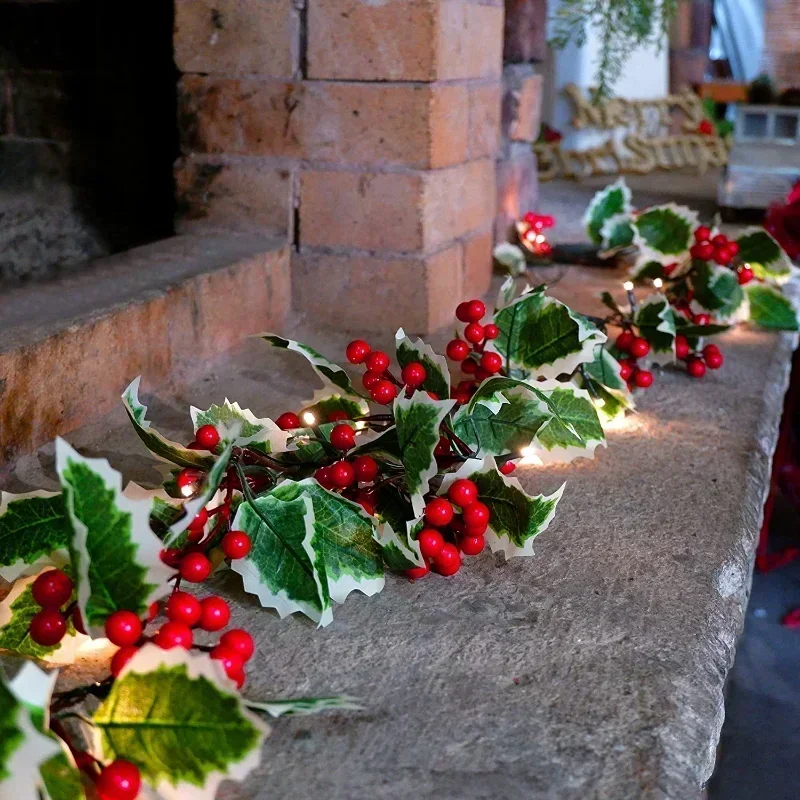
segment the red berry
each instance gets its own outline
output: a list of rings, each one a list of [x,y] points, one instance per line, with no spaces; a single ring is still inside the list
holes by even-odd
[[[430,569],[427,564],[422,567],[416,567],[406,570],[405,575],[411,580],[418,580],[424,577],[429,573]]]
[[[182,551],[178,548],[165,548],[160,551],[159,557],[164,564],[174,567],[178,565],[182,557]]]
[[[343,450],[349,450],[355,446],[355,433],[352,427],[346,424],[339,424],[332,429],[330,435],[330,442],[336,449]]]
[[[201,613],[201,605],[199,600],[191,594],[181,591],[174,591],[167,601],[165,609],[168,620],[174,622],[183,624],[189,627],[194,627],[200,621]]]
[[[620,376],[622,380],[627,381],[629,380],[633,373],[635,368],[626,360],[620,362]]]
[[[714,130],[712,123],[707,119],[701,121],[697,128],[698,132],[704,135],[709,135],[713,134]]]
[[[110,668],[111,674],[114,678],[118,677],[124,667],[133,657],[137,653],[139,648],[132,646],[126,646],[120,648],[114,655],[111,661]]]
[[[374,385],[370,391],[371,398],[376,403],[382,405],[387,405],[393,401],[397,395],[397,390],[393,383],[382,378],[379,382]]]
[[[484,334],[485,338],[490,340],[498,338],[500,334],[500,330],[498,326],[492,323],[484,325]]]
[[[136,644],[142,636],[142,625],[140,619],[134,612],[126,610],[119,610],[111,614],[105,621],[105,631],[106,637],[114,644],[120,647],[129,646]]]
[[[504,475],[508,475],[514,472],[516,468],[516,464],[512,461],[507,461],[499,467],[500,472]]]
[[[238,653],[244,662],[248,661],[252,656],[255,650],[255,646],[252,636],[242,629],[231,629],[221,636],[219,644]]]
[[[687,338],[681,334],[677,334],[675,338],[675,352],[677,358],[683,360],[689,355],[690,349],[689,343]]]
[[[375,503],[376,499],[376,493],[369,491],[360,491],[356,497],[356,501],[364,510],[368,514],[374,516],[376,511]]]
[[[450,487],[448,491],[448,497],[451,502],[459,507],[464,508],[475,502],[478,497],[478,489],[476,485],[473,481],[466,479],[457,479]]]
[[[478,366],[477,362],[472,359],[467,359],[462,362],[461,369],[463,373],[469,375],[473,375],[477,372]]]
[[[727,237],[721,233],[714,236],[710,241],[712,245],[716,248],[722,247],[727,245],[728,241]]]
[[[454,574],[460,569],[461,563],[461,558],[458,548],[454,545],[450,543],[445,543],[439,553],[433,560],[433,569],[438,573],[445,576],[449,576]]]
[[[713,353],[720,353],[719,347],[715,344],[711,343],[704,347],[703,352],[704,354]]]
[[[402,368],[401,375],[402,382],[407,386],[412,389],[420,387],[424,382],[427,376],[425,368],[421,363],[415,362],[411,362]]]
[[[715,250],[714,246],[708,241],[703,241],[691,248],[690,253],[692,257],[701,260],[707,261],[714,257]]]
[[[195,516],[188,527],[189,531],[202,533],[208,520],[208,513],[205,508],[201,508],[199,512]]]
[[[187,554],[180,560],[179,570],[181,577],[189,582],[198,583],[207,579],[211,573],[212,567],[211,563],[207,557],[201,553],[196,552]]]
[[[212,451],[220,442],[220,435],[215,426],[209,424],[199,427],[195,435],[195,441],[207,449]]]
[[[72,613],[71,618],[73,626],[75,627],[77,631],[85,635],[88,635],[88,632],[84,624],[80,609],[76,607]]]
[[[705,375],[706,367],[703,361],[698,358],[692,358],[687,361],[687,373],[694,378],[701,378]]]
[[[705,363],[708,368],[713,370],[718,369],[722,366],[724,360],[721,352],[716,348],[710,351],[709,347],[704,348],[703,352]]]
[[[139,770],[135,764],[123,759],[117,759],[102,769],[96,781],[96,789],[102,800],[134,800],[139,793],[141,785],[141,778]]]
[[[740,267],[737,273],[738,282],[740,285],[744,285],[752,281],[754,277],[754,273],[752,269],[748,267]]]
[[[32,585],[32,597],[42,608],[59,608],[69,601],[72,595],[73,583],[70,577],[61,570],[55,569],[44,572],[37,577]]]
[[[362,378],[362,384],[366,390],[370,390],[379,382],[382,380],[383,372],[366,371]]]
[[[365,360],[365,364],[368,371],[383,373],[389,366],[390,362],[389,356],[385,352],[377,350],[370,353]]]
[[[157,616],[159,612],[159,601],[154,601],[149,605],[148,610],[147,621],[150,622],[154,620]]]
[[[180,490],[181,489],[192,487],[203,480],[204,474],[201,470],[186,468],[179,472],[176,478],[176,484]]]
[[[297,414],[290,412],[285,412],[279,416],[275,422],[281,430],[291,430],[301,428],[301,422]]]
[[[330,479],[334,486],[341,488],[345,488],[350,485],[355,481],[355,471],[353,466],[347,461],[339,461],[330,466]]]
[[[475,536],[484,535],[488,527],[488,521],[480,524],[470,525],[466,525],[464,528],[463,535],[470,536]]]
[[[464,536],[459,539],[459,548],[465,555],[472,556],[479,554],[485,548],[485,538],[481,535],[475,536]]]
[[[486,306],[480,299],[468,300],[466,312],[467,316],[469,322],[478,322],[486,315]]]
[[[467,341],[473,344],[477,344],[483,341],[484,337],[484,330],[482,326],[474,322],[469,323],[464,330],[464,336]]]
[[[451,448],[449,440],[446,437],[442,436],[439,441],[434,450],[434,455],[438,457],[445,456],[451,454]]]
[[[740,248],[739,244],[735,241],[728,241],[727,245],[726,245],[728,249],[731,253],[733,257],[739,254]]]
[[[469,315],[469,303],[465,302],[461,302],[457,307],[455,313],[456,316],[459,321],[467,323],[471,321]]]
[[[489,508],[483,503],[479,501],[475,501],[465,508],[463,512],[464,523],[468,526],[477,526],[489,523],[491,515]]]
[[[491,375],[498,373],[502,368],[503,363],[502,358],[498,353],[492,352],[485,352],[481,358],[480,367]]]
[[[616,348],[622,352],[628,352],[636,338],[632,332],[628,330],[624,330],[616,339]]]
[[[442,527],[448,525],[453,518],[454,512],[452,505],[447,499],[439,497],[428,502],[425,508],[425,518],[427,522],[435,527]]]
[[[217,631],[227,626],[230,620],[230,609],[227,603],[219,596],[211,596],[201,600],[201,613],[200,626],[203,630],[210,631]]]
[[[653,378],[652,371],[637,369],[634,375],[634,382],[637,387],[642,388],[649,388],[653,382]]]
[[[241,655],[234,650],[220,644],[211,651],[210,655],[211,659],[219,661],[223,667],[228,677],[238,684],[240,678],[243,674],[243,667],[244,661]]]
[[[633,357],[637,358],[641,358],[647,355],[650,351],[650,346],[646,339],[642,337],[635,337],[630,347],[630,352]]]
[[[711,234],[710,228],[706,226],[699,226],[694,233],[694,238],[697,243],[708,241]]]
[[[693,316],[693,322],[698,325],[703,326],[710,324],[710,318],[709,314],[705,313],[700,313]]]
[[[470,402],[471,398],[471,393],[467,391],[461,390],[456,390],[453,394],[452,399],[456,400],[460,405],[465,405]]]
[[[466,530],[466,526],[461,515],[455,515],[449,526],[452,531],[459,534],[464,534]]]
[[[163,624],[152,640],[155,644],[163,649],[170,649],[174,647],[182,648],[187,650],[191,648],[193,643],[193,636],[191,628],[184,624],[177,622],[169,621]]]
[[[371,351],[370,345],[366,341],[358,339],[349,343],[346,349],[346,356],[349,361],[354,364],[361,364]]]
[[[328,414],[327,419],[329,423],[342,421],[350,419],[346,411],[341,410],[339,411],[333,411]]]
[[[336,487],[332,479],[331,470],[329,466],[319,468],[314,474],[314,477],[323,488],[330,490]]]
[[[52,646],[60,642],[66,633],[67,627],[66,619],[62,613],[54,608],[44,608],[31,618],[29,633],[32,640],[42,646]]]
[[[733,259],[734,255],[728,246],[724,246],[715,250],[713,258],[716,263],[722,266],[728,265]]]
[[[437,556],[445,543],[441,533],[437,530],[432,528],[426,528],[419,533],[417,538],[422,556],[426,559],[431,559]]]
[[[377,462],[370,455],[362,455],[354,459],[352,463],[357,480],[362,483],[371,483],[377,477],[379,469]]]
[[[449,342],[446,349],[447,357],[454,361],[459,362],[464,360],[468,355],[470,351],[469,344],[463,340],[459,339],[454,339]]]
[[[252,544],[249,536],[243,531],[234,530],[226,534],[221,541],[221,549],[226,557],[234,560],[244,558],[249,554]]]

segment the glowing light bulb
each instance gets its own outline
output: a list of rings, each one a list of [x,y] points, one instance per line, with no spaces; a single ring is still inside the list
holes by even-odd
[[[180,490],[183,497],[188,498],[192,497],[196,493],[197,485],[193,483],[181,487]]]
[[[602,398],[598,398],[593,399],[594,406],[597,408],[603,408],[605,405],[605,400]]]
[[[535,242],[540,244],[545,241],[545,236],[541,234],[540,234],[535,237]]]
[[[657,289],[658,289],[662,288],[663,284],[663,280],[660,278],[655,278],[653,281],[653,286]]]
[[[525,239],[530,242],[532,242],[536,241],[537,235],[534,230],[528,230],[525,235]]]
[[[302,421],[308,426],[313,426],[317,421],[315,415],[309,411],[305,411],[302,415]]]
[[[623,289],[624,287],[625,291],[629,292],[633,290],[634,286],[633,282],[629,281],[627,281],[623,284]]]
[[[519,463],[521,465],[530,465],[541,466],[544,464],[539,456],[538,457],[535,447],[529,446],[521,449],[520,454],[522,458]]]

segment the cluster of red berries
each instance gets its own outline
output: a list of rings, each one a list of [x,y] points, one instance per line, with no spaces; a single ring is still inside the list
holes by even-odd
[[[358,489],[358,484],[373,484],[379,473],[379,465],[370,455],[361,455],[351,459],[344,458],[315,471],[314,477],[328,491],[343,490],[358,490],[354,498],[370,514],[375,514],[375,492],[367,488]],[[355,445],[354,431],[349,425],[341,424],[332,429],[330,439],[331,444],[339,450],[346,452]]]
[[[497,353],[489,351],[484,353],[486,342],[497,338],[500,333],[499,329],[494,323],[479,324],[486,314],[486,306],[480,299],[475,299],[458,304],[455,315],[459,321],[466,323],[462,337],[451,340],[446,347],[446,355],[453,361],[461,363],[461,369],[464,374],[470,376],[470,380],[461,381],[453,390],[453,398],[463,405],[468,402],[480,382],[501,372],[503,365],[502,357]]]
[[[32,584],[32,595],[34,600],[42,609],[31,620],[29,633],[33,641],[42,646],[53,646],[59,643],[67,633],[67,618],[72,614],[73,624],[78,623],[77,628],[83,629],[76,606],[70,603],[74,587],[72,579],[61,570],[55,569],[41,573]],[[62,612],[64,605],[68,607]]]
[[[640,388],[645,389],[650,387],[654,381],[652,372],[638,366],[638,359],[646,357],[650,351],[650,346],[646,339],[640,336],[636,336],[631,329],[625,329],[617,338],[615,343],[618,350],[622,353],[628,353],[627,357],[621,359],[620,377],[628,383],[629,389]]]
[[[702,378],[705,374],[707,369],[718,370],[723,364],[723,356],[716,344],[708,344],[700,352],[692,351],[688,339],[679,333],[675,339],[675,350],[677,358],[686,362],[686,371],[691,377]]]
[[[524,215],[520,229],[520,236],[534,254],[545,257],[552,253],[552,246],[546,240],[542,232],[545,229],[553,227],[554,223],[554,218],[549,215],[543,215],[532,212],[528,212]]]
[[[721,266],[729,266],[739,252],[738,242],[730,240],[723,234],[717,234],[712,237],[712,230],[706,226],[699,226],[695,231],[694,236],[695,242],[690,249],[690,254],[692,258],[705,261],[713,261]],[[740,267],[737,271],[739,283],[744,284],[753,279],[753,271],[748,267]]]
[[[461,554],[472,556],[481,553],[485,546],[485,535],[491,516],[489,508],[478,499],[478,489],[475,483],[467,479],[458,479],[450,486],[447,496],[434,498],[426,504],[424,515],[426,527],[421,530],[417,537],[421,553],[425,561],[425,566],[408,570],[406,574],[411,579],[421,579],[432,569],[439,574],[446,576],[454,575],[461,568]],[[456,513],[456,506],[462,513]]]
[[[397,397],[398,389],[406,388],[409,393],[421,387],[428,376],[425,368],[420,362],[410,362],[401,369],[401,380],[399,381],[389,372],[390,358],[386,352],[372,349],[365,340],[354,340],[346,347],[346,358],[353,364],[362,364],[367,368],[361,382],[369,393],[372,401],[380,405],[388,405]]]

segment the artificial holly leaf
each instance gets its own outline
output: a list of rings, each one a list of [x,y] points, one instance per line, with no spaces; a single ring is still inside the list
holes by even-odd
[[[651,348],[649,358],[656,363],[665,363],[674,361],[675,357],[674,344],[676,333],[675,315],[666,297],[658,292],[645,298],[640,304],[634,316],[634,323],[639,329],[640,335],[647,340]]]
[[[368,454],[400,463],[401,453],[396,427],[393,426],[377,434],[369,430],[357,438],[357,446],[351,453],[352,457]]]
[[[621,363],[610,354],[605,347],[597,347],[593,361],[585,365],[581,379],[587,382],[591,392],[596,398],[594,404],[600,420],[610,420],[635,407],[633,396],[625,381],[621,376]]]
[[[265,713],[274,718],[286,716],[305,716],[332,710],[363,710],[362,706],[353,698],[341,696],[334,697],[304,698],[264,701],[260,702],[245,701],[247,708]]]
[[[629,215],[632,210],[631,197],[631,192],[623,177],[595,194],[584,215],[583,222],[590,240],[597,245],[603,241],[602,229],[607,220],[620,215]]]
[[[739,283],[735,272],[727,268],[708,262],[702,261],[697,263],[692,279],[692,286],[694,293],[692,302],[702,308],[714,312],[720,319],[731,319],[740,308],[744,300],[744,292]]]
[[[195,433],[202,425],[213,425],[221,435],[221,441],[217,449],[221,451],[228,442],[239,447],[247,447],[265,453],[280,453],[286,450],[290,433],[280,429],[275,422],[267,418],[259,419],[248,409],[242,409],[238,403],[232,403],[226,398],[222,405],[213,405],[204,411],[191,406],[190,411]]]
[[[337,494],[327,491],[313,477],[300,481],[285,481],[270,492],[274,497],[287,502],[303,496],[310,498],[313,504],[315,535],[313,540],[316,552],[322,554],[330,599],[342,604],[350,592],[357,590],[370,597],[382,590],[385,583],[383,567],[378,546],[374,539],[374,523],[371,517],[364,512],[361,506]]]
[[[86,796],[81,774],[65,753],[62,751],[40,765],[40,773],[47,800],[83,800]]]
[[[498,291],[496,302],[496,311],[509,305],[513,300],[517,293],[517,283],[513,275],[509,275],[504,281]]]
[[[395,571],[402,571],[425,565],[415,534],[421,526],[421,517],[415,520],[412,505],[396,487],[390,484],[386,484],[379,489],[376,513],[381,522],[376,537],[384,561],[389,568]]]
[[[702,337],[718,335],[730,329],[730,325],[713,324],[705,325],[697,325],[692,323],[681,314],[675,314],[676,331],[690,340],[695,340]]]
[[[251,539],[251,550],[245,558],[232,561],[231,568],[242,576],[245,590],[257,596],[264,607],[275,609],[281,618],[299,611],[323,627],[332,621],[331,603],[322,549],[316,533],[313,502],[310,496],[304,494],[291,501],[283,501],[269,494],[241,504],[233,522],[233,529],[245,531]]]
[[[413,341],[405,335],[401,327],[395,334],[397,360],[401,368],[412,362],[421,363],[426,372],[426,379],[419,388],[437,395],[439,399],[450,398],[450,374],[446,359],[442,356],[435,353],[432,348],[420,339]]]
[[[150,528],[149,520],[152,509],[152,498],[133,499],[121,490],[122,476],[104,459],[84,458],[60,437],[56,442],[56,466],[74,532],[70,547],[71,561],[75,571],[79,606],[85,625],[97,635],[101,635],[105,619],[114,611],[125,609],[144,617],[150,604],[170,591],[169,579],[174,573],[160,561],[161,542]]]
[[[98,746],[104,760],[128,759],[137,765],[145,782],[166,799],[213,798],[220,783],[227,779],[241,781],[259,764],[261,746],[270,729],[258,717],[251,713],[220,665],[206,654],[194,654],[180,648],[165,650],[147,643],[127,663],[113,684],[110,693],[93,715],[93,723],[98,732]]]
[[[0,493],[0,577],[11,582],[22,576],[38,572],[42,566],[63,566],[69,560],[68,547],[73,532],[66,510],[62,493],[36,491],[17,495],[4,492]]]
[[[777,241],[763,227],[749,227],[736,239],[739,249],[738,256],[739,260],[750,265],[758,279],[770,279],[780,283],[787,281],[792,277],[793,266],[790,258]]]
[[[533,371],[540,377],[554,378],[563,373],[570,374],[577,366],[592,359],[595,346],[606,341],[606,336],[597,327],[584,317],[574,312],[566,305],[545,295],[542,291],[534,291],[522,296],[495,314],[494,322],[500,330],[499,337],[490,343],[489,349],[501,354],[510,367]]]
[[[302,409],[299,415],[302,421],[309,414],[313,415],[316,421],[322,423],[327,422],[331,413],[336,412],[344,412],[350,420],[369,414],[369,405],[361,399],[350,397],[337,393],[331,393],[323,389],[316,392],[312,402]]]
[[[639,281],[646,279],[650,279],[661,278],[664,274],[664,267],[659,261],[638,261],[630,274],[633,279]]]
[[[428,482],[437,472],[434,450],[440,439],[440,425],[454,405],[452,400],[433,400],[425,393],[417,392],[409,398],[397,397],[394,403],[394,416],[402,463],[406,470],[405,481],[415,515],[423,514],[425,504],[423,496],[428,490]]]
[[[796,331],[800,330],[800,322],[797,309],[788,297],[787,297],[777,288],[766,284],[750,283],[745,288],[749,302],[749,320],[764,329]]]
[[[621,377],[621,363],[610,354],[606,348],[598,347],[595,351],[593,360],[584,366],[584,372],[596,381],[611,391],[628,392],[627,382]]]
[[[494,249],[492,254],[495,261],[501,266],[505,268],[512,278],[519,276],[525,273],[527,266],[525,254],[521,248],[516,245],[505,242],[497,245]]]
[[[309,346],[269,333],[259,334],[259,336],[273,346],[299,353],[311,364],[312,368],[328,387],[334,387],[346,395],[358,399],[360,396],[354,388],[346,371],[326,358]]]
[[[607,250],[628,247],[633,244],[634,236],[634,231],[630,214],[624,213],[607,218],[602,226],[601,233],[602,249]]]
[[[502,551],[506,559],[516,556],[533,556],[533,540],[548,527],[553,518],[564,489],[565,483],[551,496],[531,496],[526,493],[517,479],[505,477],[499,472],[494,458],[490,456],[483,460],[469,460],[455,473],[446,476],[439,494],[445,494],[454,480],[467,477],[477,485],[480,499],[489,509],[491,514],[486,540],[493,552]]]
[[[213,457],[205,451],[191,450],[178,443],[166,438],[153,428],[146,416],[148,408],[139,401],[138,394],[141,377],[140,375],[128,387],[123,394],[122,398],[128,415],[138,436],[153,455],[162,460],[183,467],[190,467],[208,469],[213,461]]]
[[[698,227],[698,214],[685,206],[669,203],[664,205],[651,207],[634,218],[632,223],[634,228],[634,243],[639,249],[636,266],[652,261],[665,265],[682,260],[687,253],[693,241],[693,231]]]

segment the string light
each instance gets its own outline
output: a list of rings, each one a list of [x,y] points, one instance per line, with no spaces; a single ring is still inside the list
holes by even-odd
[[[657,289],[661,289],[663,285],[663,280],[660,278],[655,278],[653,281],[653,286]]]
[[[637,306],[634,293],[633,292],[634,285],[632,281],[627,281],[622,285],[627,294],[628,300],[632,314],[636,314]]]
[[[627,281],[623,284],[623,287],[627,293],[633,290],[634,286],[633,282],[629,281]]]
[[[306,426],[310,427],[316,424],[317,420],[314,414],[310,411],[305,411],[302,415],[302,420]]]
[[[536,452],[535,448],[531,446],[526,446],[519,451],[522,458],[519,463],[521,465],[528,465],[543,466],[543,462]]]
[[[196,493],[198,486],[197,482],[191,484],[185,485],[180,488],[181,495],[185,498],[190,498]]]
[[[544,258],[551,257],[553,247],[548,241],[542,230],[552,227],[554,223],[553,217],[549,215],[544,215],[528,212],[516,224],[518,234],[520,242],[526,249],[535,255]]]

